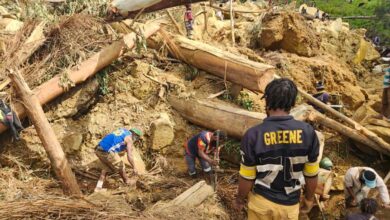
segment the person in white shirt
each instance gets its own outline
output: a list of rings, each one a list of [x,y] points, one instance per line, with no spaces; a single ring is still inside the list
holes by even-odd
[[[378,189],[382,201],[385,208],[390,208],[390,202],[388,190],[386,185],[383,180],[372,168],[366,167],[353,167],[348,169],[344,179],[345,191],[346,207],[356,206],[365,198],[367,198],[370,190],[374,188]]]

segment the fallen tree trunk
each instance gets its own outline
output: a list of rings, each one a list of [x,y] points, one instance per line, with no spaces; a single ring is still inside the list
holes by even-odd
[[[237,108],[228,105],[215,102],[209,102],[192,99],[190,101],[192,104],[188,106],[189,100],[180,99],[171,96],[168,97],[168,101],[174,109],[180,113],[183,117],[193,123],[212,130],[220,129],[226,131],[228,135],[238,138],[242,138],[246,130],[262,122],[266,115],[261,113],[252,112]],[[321,124],[338,132],[353,140],[368,146],[378,151],[387,155],[390,155],[390,151],[385,148],[381,148],[373,141],[358,131],[329,118],[313,109],[311,106],[305,105],[300,105],[292,110],[290,113],[296,120],[306,121],[310,121]]]
[[[15,73],[11,73],[10,76],[11,80],[24,104],[26,108],[28,116],[34,125],[38,135],[49,158],[54,171],[56,175],[62,186],[64,193],[70,195],[82,195],[80,190],[73,172],[70,167],[60,144],[55,134],[46,117],[37,97],[33,93],[30,89],[27,84],[24,80],[19,74]]]
[[[77,66],[74,70],[67,73],[69,80],[73,81],[73,83],[78,84],[83,82],[95,74],[102,69],[110,64],[120,56],[123,52],[126,47],[133,48],[135,44],[135,33],[130,33],[121,40],[114,43],[106,47],[101,51],[97,53],[90,58],[84,61]],[[45,104],[49,102],[66,91],[59,83],[61,76],[58,75],[54,77],[40,86],[36,88],[33,92],[37,97],[41,105]],[[153,23],[145,26],[144,36],[147,38],[149,37],[158,31],[160,27],[158,23]],[[15,103],[13,109],[17,114],[20,119],[26,116],[26,110],[21,103]],[[8,128],[0,123],[0,133],[4,132]]]
[[[252,61],[245,58],[201,42],[194,41],[178,35],[173,36],[165,32],[160,31],[168,46],[169,51],[174,57],[183,61],[190,65],[203,70],[220,77],[226,80],[254,91],[263,91],[268,83],[274,79],[275,69],[273,66]]]
[[[210,196],[214,194],[214,192],[213,188],[209,185],[203,180],[202,180],[181,194],[169,203],[168,206],[179,206],[190,207],[194,207],[200,204]]]
[[[355,141],[359,142],[372,148],[380,152],[390,156],[390,150],[382,148],[379,146],[373,141],[358,131],[346,126],[315,111],[311,111],[308,115],[307,119],[310,121],[315,122],[321,124],[338,132],[350,138]]]
[[[144,7],[143,13],[147,13],[173,7],[187,4],[191,4],[199,2],[208,1],[206,0],[129,0],[114,0],[110,5],[109,11],[118,11],[124,17],[115,19],[108,19],[111,21],[115,20],[116,21],[128,18],[134,18]]]
[[[261,113],[252,112],[216,102],[208,102],[199,100],[191,99],[191,105],[188,104],[189,100],[180,99],[173,96],[168,97],[168,101],[173,108],[177,111],[186,119],[193,123],[212,130],[220,129],[226,131],[230,137],[231,136],[238,138],[242,138],[246,131],[250,128],[262,122],[266,115]],[[297,120],[305,120],[307,112],[312,106],[303,105],[293,110],[291,113]]]

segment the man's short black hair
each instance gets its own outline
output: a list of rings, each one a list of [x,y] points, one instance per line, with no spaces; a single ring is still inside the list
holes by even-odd
[[[375,215],[373,214],[375,214],[377,210],[378,204],[375,199],[370,198],[366,198],[361,201],[361,203],[360,208],[362,213],[369,214]]]
[[[266,106],[268,110],[274,110],[281,109],[287,112],[288,112],[292,109],[291,108],[295,106],[296,100],[297,95],[298,91],[297,87],[293,81],[289,79],[285,78],[279,78],[281,79],[276,79],[269,83],[266,88],[264,94],[262,98],[265,98],[266,102]]]

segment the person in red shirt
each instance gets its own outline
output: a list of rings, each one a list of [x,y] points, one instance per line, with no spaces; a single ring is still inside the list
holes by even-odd
[[[184,16],[185,27],[187,32],[187,37],[190,39],[192,39],[193,25],[194,19],[192,11],[191,4],[187,4],[185,5],[186,9]]]

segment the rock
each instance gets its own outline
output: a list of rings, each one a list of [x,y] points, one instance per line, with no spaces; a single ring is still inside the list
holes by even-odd
[[[365,127],[376,134],[380,137],[385,141],[388,143],[390,142],[390,128],[381,126],[373,125],[366,125]]]
[[[131,64],[130,73],[134,78],[140,78],[142,75],[147,73],[150,68],[150,64],[137,60]]]
[[[173,142],[174,136],[174,125],[170,119],[167,113],[162,113],[158,119],[153,122],[152,122],[151,126],[152,138],[152,149],[157,150],[159,150],[169,145]]]
[[[369,117],[377,115],[378,113],[371,108],[371,107],[366,104],[364,105],[363,105],[356,110],[352,118],[354,120],[359,123],[360,123],[364,125],[366,122],[366,121],[368,118]]]
[[[356,86],[349,82],[341,82],[340,85],[341,88],[343,88],[343,90],[341,94],[344,105],[350,110],[354,110],[360,107],[365,101],[365,96],[361,90],[362,89],[358,86]]]
[[[77,152],[81,150],[81,146],[83,141],[83,137],[82,134],[78,133],[72,133],[70,134],[65,136],[62,140],[62,147],[66,153],[72,153]]]
[[[7,32],[15,32],[22,28],[24,23],[20,21],[14,19],[8,18],[2,18],[4,19],[0,19],[0,29],[2,29]]]
[[[262,21],[261,31],[258,37],[258,42],[259,46],[268,49],[273,50],[277,50],[282,49],[287,51],[293,53],[303,56],[311,57],[316,55],[320,48],[320,42],[318,37],[314,29],[309,26],[305,21],[301,15],[297,13],[283,13],[279,14],[267,14]]]

